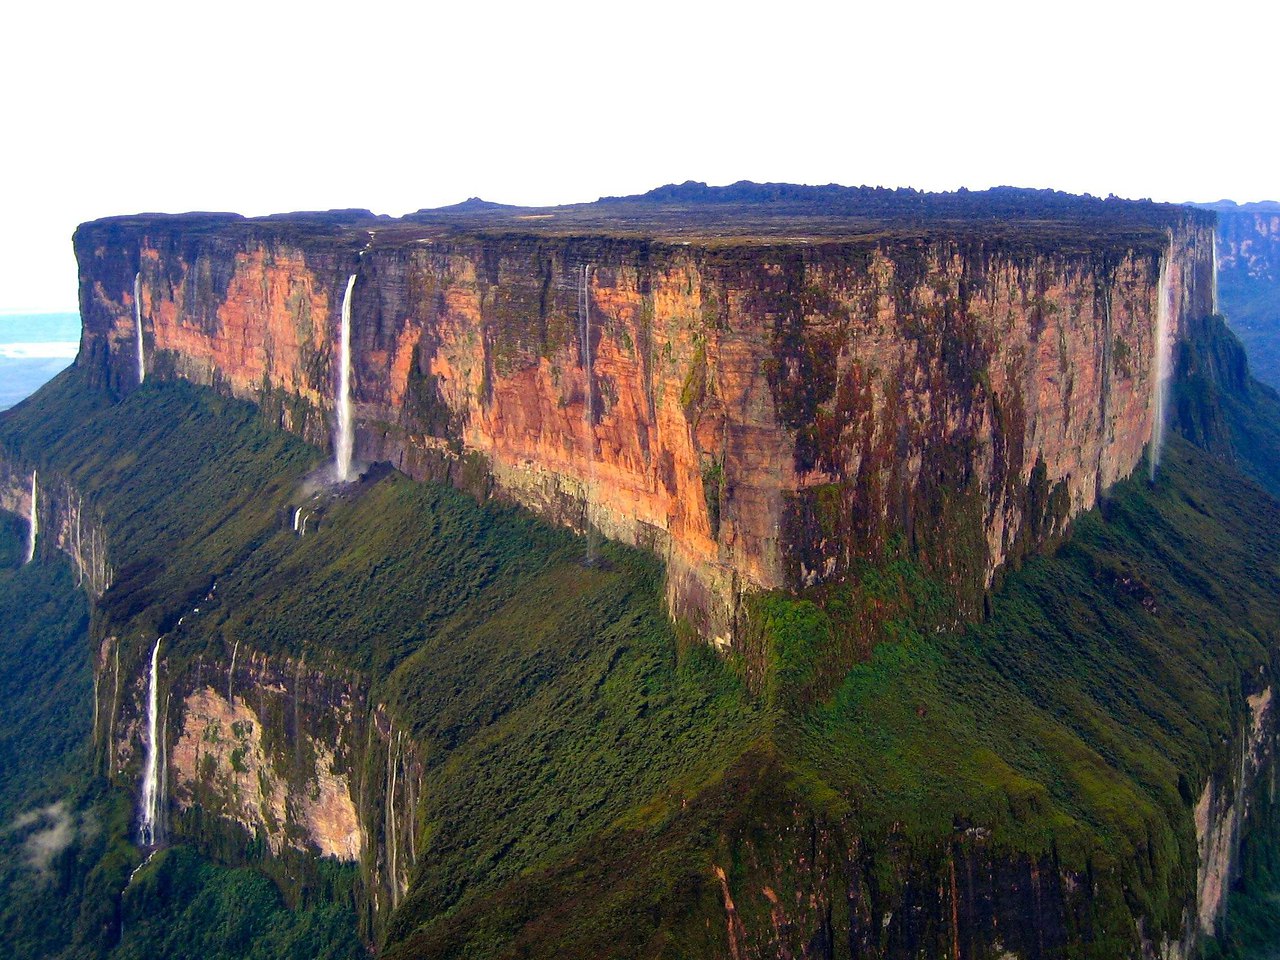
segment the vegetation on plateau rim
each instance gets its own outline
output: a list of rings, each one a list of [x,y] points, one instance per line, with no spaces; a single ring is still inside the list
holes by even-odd
[[[88,716],[90,650],[108,633],[125,638],[121,667],[138,676],[155,634],[165,632],[166,671],[229,658],[232,646],[354,673],[417,741],[428,768],[418,816],[422,847],[409,894],[385,932],[392,957],[721,955],[726,916],[715,868],[725,870],[747,929],[770,929],[772,907],[761,885],[809,891],[833,904],[829,935],[837,945],[854,936],[843,892],[857,882],[887,911],[907,886],[934,887],[975,834],[992,862],[1044,863],[1089,879],[1092,894],[1060,931],[1073,956],[1114,956],[1134,951],[1136,913],[1151,937],[1177,937],[1196,874],[1191,804],[1238,730],[1245,697],[1271,681],[1280,621],[1280,506],[1250,480],[1180,439],[1169,444],[1157,484],[1124,482],[1053,557],[1034,558],[1008,576],[984,623],[958,632],[939,630],[951,600],[903,551],[840,587],[756,598],[753,616],[770,671],[762,693],[751,695],[737,670],[665,620],[656,563],[612,544],[597,567],[583,568],[581,542],[514,509],[385,472],[323,507],[304,539],[292,534],[291,508],[322,453],[263,425],[255,408],[183,383],[151,382],[118,403],[88,388],[75,367],[0,420],[0,444],[14,461],[72,481],[108,530],[116,579],[85,627],[85,608],[38,621],[41,595],[74,594],[70,572],[47,548],[38,564],[17,570],[23,523],[4,519],[1,643],[30,645],[65,678],[49,697],[77,721],[57,732],[37,708],[5,703],[2,725],[39,748],[4,815],[63,801],[73,838],[39,873],[24,859],[30,827],[3,838],[6,927],[16,956],[245,955],[352,956],[359,899],[350,868],[301,882],[219,845],[229,865],[215,866],[181,845],[155,858],[132,882],[130,785],[83,777]],[[879,625],[872,654],[819,699],[809,695],[824,654],[869,619]],[[830,872],[805,874],[796,836],[826,857]],[[1274,394],[1233,406],[1233,437]],[[218,582],[216,597],[179,627],[176,622]],[[941,922],[919,947],[947,944]]]

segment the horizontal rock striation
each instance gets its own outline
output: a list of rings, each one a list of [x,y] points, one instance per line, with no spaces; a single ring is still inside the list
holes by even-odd
[[[723,646],[733,643],[743,592],[831,583],[902,538],[975,608],[1001,565],[1061,533],[1066,523],[1137,466],[1154,431],[1157,307],[1164,275],[1171,337],[1211,309],[1213,216],[1174,207],[1097,202],[1087,223],[1004,225],[992,234],[975,219],[920,228],[835,218],[781,221],[799,234],[736,236],[677,213],[634,230],[607,204],[595,223],[574,209],[422,215],[395,221],[356,214],[251,220],[225,215],[127,218],[84,224],[77,233],[84,337],[79,362],[121,392],[137,384],[137,307],[149,375],[183,377],[261,402],[283,425],[323,445],[333,432],[341,296],[352,273],[352,376],[357,458],[387,460],[411,475],[484,486],[559,522],[653,549],[667,560],[669,608]]]

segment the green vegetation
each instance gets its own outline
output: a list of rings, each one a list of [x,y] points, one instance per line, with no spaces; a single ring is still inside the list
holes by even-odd
[[[1205,960],[1274,960],[1280,952],[1276,947],[1280,942],[1280,803],[1271,791],[1260,791],[1241,842],[1241,879],[1230,892],[1226,917],[1220,921],[1215,940],[1207,945]]]
[[[945,592],[906,559],[868,568],[853,586],[805,598],[765,596],[756,609],[771,666],[762,701],[769,712],[753,745],[681,800],[601,831],[560,862],[476,897],[408,935],[392,956],[634,955],[645,952],[695,956],[724,946],[704,932],[725,922],[712,868],[737,869],[737,910],[769,927],[769,902],[753,892],[766,885],[823,898],[856,883],[879,885],[873,903],[890,910],[912,880],[941,884],[949,856],[982,856],[995,863],[1047,864],[1092,881],[1092,897],[1072,913],[1062,904],[1045,916],[1047,935],[1087,956],[1115,956],[1136,949],[1131,911],[1143,916],[1150,936],[1176,938],[1195,874],[1193,795],[1236,734],[1244,696],[1270,681],[1280,625],[1280,509],[1259,489],[1183,442],[1171,444],[1155,489],[1138,480],[1121,485],[1102,511],[1081,519],[1073,539],[1052,558],[1037,557],[1009,577],[986,623],[960,632],[937,630],[948,609]],[[827,655],[872,608],[887,611],[880,643],[825,701],[811,702]],[[792,833],[826,838],[833,876],[825,883],[787,873]],[[950,950],[943,924],[915,944],[927,953]],[[837,943],[856,926],[857,916],[838,905],[833,919]],[[400,913],[394,936],[407,934],[413,906]],[[1194,558],[1215,556],[1212,576]],[[792,932],[797,950],[811,928]]]
[[[908,621],[900,643],[878,646],[868,664],[851,672],[832,702],[800,722],[798,747],[815,773],[859,810],[899,824],[908,833],[945,835],[958,820],[984,825],[995,844],[1032,855],[1051,851],[1065,868],[1118,877],[1112,896],[1127,898],[1164,932],[1175,936],[1194,863],[1185,784],[1201,784],[1215,760],[1216,745],[1235,736],[1244,695],[1269,681],[1280,630],[1280,557],[1273,545],[1280,534],[1280,509],[1262,492],[1181,443],[1168,450],[1155,491],[1138,481],[1121,485],[1102,511],[1081,518],[1072,541],[1053,558],[1034,559],[993,598],[991,617],[978,628],[928,638]],[[1215,557],[1211,577],[1197,558]]]
[[[0,771],[22,771],[22,777],[0,777],[0,821],[6,821],[30,807],[57,800],[63,779],[83,758],[91,723],[91,692],[90,653],[87,635],[89,612],[84,596],[76,591],[74,574],[64,561],[23,565],[27,541],[27,522],[0,512]]]
[[[0,443],[12,457],[72,482],[108,532],[117,580],[90,615],[67,567],[51,557],[19,569],[24,523],[5,518],[0,537],[0,665],[6,667],[3,760],[24,772],[0,787],[0,812],[47,811],[1,840],[7,943],[18,956],[358,956],[357,930],[382,936],[390,957],[702,956],[726,953],[726,888],[745,939],[801,953],[809,943],[868,944],[891,954],[951,955],[954,885],[1002,883],[1001,929],[972,920],[973,955],[1023,949],[1038,935],[1048,955],[1099,958],[1136,952],[1135,916],[1153,940],[1178,937],[1196,871],[1191,808],[1208,774],[1225,771],[1248,696],[1273,681],[1280,633],[1280,505],[1225,459],[1252,437],[1239,465],[1278,490],[1280,444],[1263,417],[1275,394],[1240,392],[1228,350],[1184,357],[1178,426],[1217,456],[1175,438],[1153,487],[1142,477],[1119,485],[1052,556],[1019,556],[976,627],[956,621],[968,599],[917,560],[906,532],[887,535],[875,560],[855,561],[839,585],[751,598],[736,654],[724,661],[668,623],[656,561],[613,544],[586,567],[582,541],[512,508],[380,470],[344,493],[312,499],[304,480],[323,454],[269,427],[254,407],[158,377],[117,403],[89,387],[76,368],[0,420]],[[123,637],[122,668],[135,678],[156,633],[165,634],[166,684],[190,690],[211,664],[224,671],[231,650],[305,662],[359,688],[361,711],[379,704],[412,741],[424,775],[413,823],[419,846],[408,893],[393,914],[370,921],[371,899],[352,868],[272,860],[261,842],[186,813],[175,824],[175,844],[129,879],[141,856],[130,842],[133,786],[89,777],[90,656],[105,636]],[[1251,852],[1252,894],[1237,894],[1223,948],[1233,959],[1273,929],[1262,885],[1275,873],[1271,859]],[[1033,481],[1027,508],[1041,533],[1061,529],[1064,491]],[[375,806],[386,755],[370,746],[350,762]],[[810,522],[825,532],[842,510],[841,489],[815,490]],[[57,827],[72,836],[45,864],[31,861],[29,837]],[[289,720],[264,715],[264,742],[286,760]],[[305,538],[294,535],[291,511],[300,504],[312,513]],[[723,480],[712,463],[703,476],[708,502]]]
[[[278,514],[296,496],[302,475],[320,459],[316,451],[291,436],[264,428],[252,406],[223,398],[187,385],[150,385],[116,405],[85,384],[83,374],[73,366],[35,398],[13,409],[0,423],[0,443],[17,459],[68,478],[109,533],[111,563],[116,572],[113,588],[102,600],[102,612],[111,622],[151,634],[164,630],[204,594],[220,571],[235,569],[281,523]]]
[[[428,904],[432,912],[574,851],[581,839],[621,821],[647,822],[720,770],[750,742],[759,710],[725,666],[701,644],[678,650],[661,604],[659,565],[634,551],[607,545],[597,566],[584,567],[582,542],[511,508],[381,471],[352,493],[310,500],[302,479],[323,457],[313,449],[263,426],[253,408],[184,384],[153,382],[117,404],[106,403],[72,372],[0,424],[8,448],[71,480],[109,531],[117,582],[99,602],[93,637],[126,637],[122,667],[138,676],[154,633],[165,632],[166,684],[179,685],[205,662],[227,662],[231,649],[299,658],[363,685],[415,739],[427,765],[419,828],[431,841],[431,857],[411,892],[406,916]],[[175,829],[223,858],[255,865],[276,883],[194,861],[187,851],[137,903],[132,885],[120,903],[128,934],[117,955],[140,955],[184,941],[215,956],[209,937],[243,935],[218,904],[249,885],[271,918],[253,934],[269,938],[277,927],[307,943],[345,909],[353,936],[357,923],[339,883],[291,879],[262,857],[260,846],[184,814]],[[129,843],[129,799],[118,787],[85,802],[116,810],[108,849],[86,850],[71,872],[100,878],[98,902],[109,916],[139,857]],[[291,507],[302,502],[312,514],[305,538],[292,532]],[[261,890],[278,887],[297,910],[276,915]],[[105,921],[92,944],[104,949],[114,940],[115,921]],[[267,734],[283,728],[283,717],[264,716]],[[137,885],[168,862],[163,859],[141,871]],[[206,908],[188,911],[190,897]]]
[[[77,770],[88,758],[91,709],[87,605],[66,562],[41,562],[20,566],[26,550],[27,523],[10,515],[0,513],[0,772],[0,924],[6,932],[4,948],[13,957],[52,956],[65,927],[75,920],[78,905],[67,898],[77,888],[70,878],[74,870],[76,841],[86,832],[77,812],[79,781]]]
[[[368,955],[355,933],[355,917],[352,902],[315,904],[306,909],[289,910],[275,886],[259,872],[246,868],[230,869],[213,866],[185,846],[163,851],[138,874],[123,896],[123,937],[112,955],[113,960],[148,960],[159,956],[172,960],[358,960]]]

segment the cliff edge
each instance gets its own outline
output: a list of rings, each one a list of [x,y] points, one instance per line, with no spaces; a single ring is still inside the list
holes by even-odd
[[[860,188],[688,184],[587,205],[532,210],[473,202],[393,220],[358,210],[245,219],[232,215],[137,216],[85,223],[75,234],[84,334],[78,363],[120,393],[147,376],[180,377],[259,402],[286,428],[324,445],[333,437],[340,389],[342,306],[350,306],[350,392],[357,458],[390,462],[413,477],[445,476],[518,502],[555,521],[654,550],[667,561],[669,608],[723,648],[741,647],[743,594],[839,581],[903,536],[929,569],[955,585],[972,612],[1002,564],[1061,534],[1067,522],[1137,466],[1156,429],[1161,332],[1175,342],[1188,321],[1212,310],[1213,216],[1184,208],[1009,189],[940,195]]]

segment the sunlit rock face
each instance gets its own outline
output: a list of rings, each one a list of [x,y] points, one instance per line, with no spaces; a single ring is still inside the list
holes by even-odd
[[[1157,289],[1163,259],[1171,286],[1170,336],[1212,308],[1212,216],[1149,206],[1142,229],[1099,227],[986,237],[976,228],[876,231],[828,225],[812,236],[762,238],[696,231],[637,236],[607,219],[560,235],[549,226],[558,214],[511,213],[484,228],[463,220],[391,221],[360,215],[250,221],[228,216],[141,218],[87,223],[77,234],[85,335],[80,360],[122,392],[136,384],[133,279],[137,271],[150,375],[183,377],[261,401],[283,426],[326,446],[332,433],[342,292],[353,272],[352,390],[357,460],[387,460],[414,477],[441,476],[512,499],[559,523],[651,548],[667,561],[670,610],[722,645],[733,644],[744,591],[829,583],[902,537],[973,606],[1002,563],[1061,534],[1066,523],[1137,466],[1154,431]]]
[[[307,738],[303,744],[314,761],[302,789],[290,793],[288,777],[263,741],[263,721],[244,699],[229,701],[211,686],[190,694],[183,703],[182,731],[173,749],[173,773],[176,778],[176,802],[180,810],[189,809],[201,797],[205,806],[242,825],[250,835],[261,832],[274,854],[290,842],[342,861],[358,861],[363,840],[348,773],[335,770],[335,755],[325,743]],[[289,837],[285,828],[291,821],[302,828]]]

